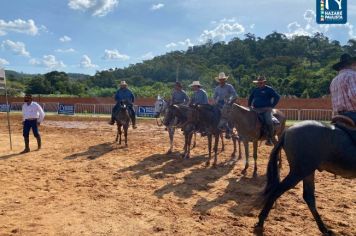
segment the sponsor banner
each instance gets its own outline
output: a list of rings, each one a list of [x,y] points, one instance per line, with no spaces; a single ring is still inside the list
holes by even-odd
[[[138,106],[137,111],[137,116],[140,117],[154,117],[155,112],[154,111],[154,106]]]
[[[58,114],[67,115],[74,115],[75,113],[75,105],[73,104],[59,104],[58,109]]]
[[[0,103],[0,112],[10,112],[10,104]]]

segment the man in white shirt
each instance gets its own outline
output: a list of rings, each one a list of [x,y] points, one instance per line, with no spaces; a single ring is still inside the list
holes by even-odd
[[[44,111],[38,103],[32,101],[32,95],[28,94],[26,94],[24,98],[24,102],[25,102],[22,107],[23,119],[23,133],[25,145],[25,149],[20,153],[26,153],[30,151],[29,144],[29,135],[31,128],[33,132],[33,133],[37,140],[38,147],[38,151],[41,147],[41,138],[38,129],[38,127],[44,119],[45,115]]]

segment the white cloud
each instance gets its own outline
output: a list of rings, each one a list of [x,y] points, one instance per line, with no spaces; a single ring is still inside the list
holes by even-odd
[[[124,60],[122,61],[130,59],[130,57],[128,55],[122,54],[116,49],[111,50],[105,49],[105,53],[103,57],[103,59],[108,60]]]
[[[64,36],[59,38],[60,41],[63,42],[70,42],[72,39],[68,36],[64,35]]]
[[[69,49],[59,49],[55,50],[56,52],[63,53],[72,53],[76,52],[76,50],[72,48],[67,48]]]
[[[0,20],[0,36],[6,35],[9,32],[14,32],[27,34],[32,35],[37,35],[39,30],[35,23],[32,19],[28,20],[28,21],[20,19],[16,19],[16,20],[7,22],[3,20]]]
[[[11,64],[6,60],[2,58],[0,58],[0,66],[3,66]]]
[[[69,8],[73,9],[74,10],[87,11],[91,12],[92,16],[96,16],[101,17],[106,15],[114,9],[118,4],[118,0],[69,0],[68,4]]]
[[[316,15],[314,11],[312,10],[306,10],[304,14],[304,22],[302,23],[296,22],[296,21],[291,23],[287,25],[288,32],[284,34],[288,37],[298,36],[302,35],[307,36],[311,36],[319,32],[324,34],[327,36],[333,36],[333,34],[346,34],[345,37],[348,38],[356,38],[356,35],[353,29],[354,27],[350,22],[343,24],[337,25],[339,24],[329,25],[317,24],[315,21]],[[343,33],[341,29],[345,30]],[[337,28],[337,33],[336,31]]]
[[[179,41],[178,44],[182,46],[190,47],[193,46],[193,45],[190,39],[188,37],[187,39],[183,41]]]
[[[175,43],[173,42],[172,42],[168,44],[167,43],[166,48],[171,48],[179,46]]]
[[[46,67],[46,68],[51,70],[56,69],[58,69],[66,67],[66,66],[62,61],[58,61],[54,55],[44,55],[42,59],[41,60],[33,58],[29,60],[29,62],[31,65],[42,66]]]
[[[154,58],[154,56],[152,52],[149,52],[145,54],[140,57],[140,59],[145,60],[149,60],[153,58]]]
[[[152,5],[151,10],[156,11],[154,10],[158,10],[164,7],[164,4],[160,3]]]
[[[94,64],[93,64],[90,58],[88,57],[90,56],[84,55],[83,55],[80,63],[80,67],[85,68],[95,68],[99,66]]]
[[[22,42],[14,42],[10,40],[6,40],[2,42],[2,48],[9,50],[11,50],[14,54],[29,57],[30,55],[30,54],[26,49],[26,47],[24,43]]]
[[[212,30],[204,30],[204,32],[200,35],[199,40],[201,42],[205,42],[210,39],[214,40],[215,39],[221,40],[225,40],[227,36],[237,35],[241,34],[245,32],[245,28],[240,24],[236,22],[234,23],[225,23],[235,19],[228,20],[224,19],[223,19],[221,23],[216,27]]]

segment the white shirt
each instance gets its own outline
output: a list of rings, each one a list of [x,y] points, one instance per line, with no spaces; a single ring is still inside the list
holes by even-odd
[[[23,117],[23,121],[27,119],[37,119],[40,124],[44,119],[45,115],[45,114],[41,106],[36,102],[31,102],[30,106],[26,103],[23,104],[22,109]]]

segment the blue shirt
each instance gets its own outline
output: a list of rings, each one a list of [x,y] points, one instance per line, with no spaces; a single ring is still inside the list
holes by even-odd
[[[196,91],[195,90],[192,96],[191,101],[190,103],[193,104],[199,105],[208,104],[208,97],[206,91],[202,89],[200,89]]]
[[[255,108],[262,108],[269,107],[274,108],[277,104],[279,101],[280,97],[272,87],[268,86],[265,86],[261,88],[255,88],[252,92],[249,98],[248,102],[248,106],[252,106]]]
[[[214,95],[213,97],[216,104],[223,105],[224,105],[225,98],[226,99],[232,98],[233,99],[237,98],[237,94],[235,88],[230,84],[227,83],[222,86],[217,86],[214,91]]]
[[[120,102],[124,100],[125,100],[129,103],[134,103],[135,98],[133,94],[130,89],[125,88],[121,88],[118,90],[117,91],[115,95],[115,100],[116,102]]]
[[[185,91],[183,90],[174,90],[172,94],[172,99],[171,103],[174,104],[188,104],[189,100],[189,98]]]

